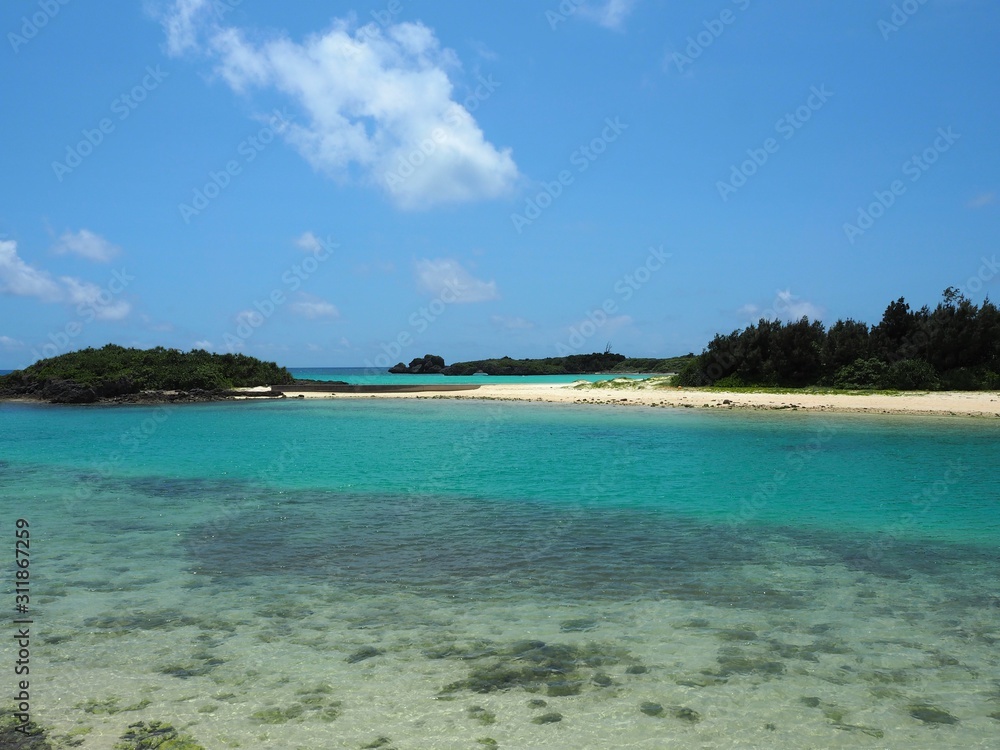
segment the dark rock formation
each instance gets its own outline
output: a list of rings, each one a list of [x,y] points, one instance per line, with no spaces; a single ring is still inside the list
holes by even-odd
[[[438,374],[445,370],[445,362],[442,357],[435,355],[428,354],[423,357],[413,359],[408,366],[401,362],[389,369],[389,373],[400,374]]]

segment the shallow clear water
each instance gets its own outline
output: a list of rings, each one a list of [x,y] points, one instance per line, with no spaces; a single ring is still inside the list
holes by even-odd
[[[58,734],[84,730],[82,748],[110,748],[129,723],[157,718],[183,728],[206,747],[359,748],[385,736],[397,748],[468,748],[489,737],[501,747],[895,748],[993,747],[1000,730],[1000,561],[1000,429],[986,420],[717,412],[465,401],[326,400],[116,408],[0,406],[0,510],[12,535],[14,518],[28,518],[32,529],[33,712]]]

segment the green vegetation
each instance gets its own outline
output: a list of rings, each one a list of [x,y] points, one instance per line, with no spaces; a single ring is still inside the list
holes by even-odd
[[[109,344],[99,349],[89,348],[38,361],[25,369],[0,377],[0,396],[39,395],[46,398],[52,390],[65,391],[66,384],[72,384],[79,401],[137,393],[147,390],[196,390],[215,391],[247,386],[290,384],[294,379],[285,368],[241,354],[213,354],[200,349],[187,352],[159,347],[143,350]]]
[[[611,369],[611,373],[634,373],[645,374],[668,373],[678,373],[694,359],[696,355],[691,353],[682,356],[662,359],[650,358],[628,358]]]
[[[600,353],[585,354],[539,359],[523,359],[515,360],[506,356],[502,358],[454,363],[443,370],[444,375],[471,375],[481,372],[491,375],[548,375],[587,374],[609,372],[618,365],[628,360],[623,355],[606,352]]]
[[[713,339],[701,354],[689,360],[678,376],[678,385],[732,388],[761,386],[775,387],[831,386],[846,390],[989,390],[1000,389],[1000,310],[988,300],[978,307],[953,288],[948,288],[936,308],[912,310],[902,297],[888,305],[880,322],[872,327],[854,320],[839,320],[827,330],[821,322],[805,319],[790,323],[762,319],[756,324]]]

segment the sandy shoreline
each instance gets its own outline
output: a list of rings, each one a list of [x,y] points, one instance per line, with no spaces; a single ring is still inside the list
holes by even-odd
[[[968,416],[1000,418],[1000,393],[994,391],[982,392],[925,392],[894,395],[870,394],[755,393],[708,391],[693,389],[616,389],[576,388],[569,384],[485,384],[474,390],[446,392],[417,392],[366,394],[307,392],[287,391],[287,397],[322,398],[342,398],[477,399],[544,402],[562,404],[599,404],[624,406],[816,411],[829,412]]]

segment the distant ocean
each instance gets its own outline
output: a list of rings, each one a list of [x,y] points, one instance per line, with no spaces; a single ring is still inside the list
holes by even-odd
[[[15,519],[27,519],[31,531],[32,717],[82,747],[109,750],[131,722],[161,720],[183,729],[206,748],[719,748],[996,748],[1000,729],[1000,433],[995,423],[974,419],[650,409],[479,401],[331,400],[118,407],[59,407],[0,403],[0,502],[11,571]],[[296,376],[351,380],[363,371],[295,369]],[[6,639],[6,695],[13,696],[13,639]]]

